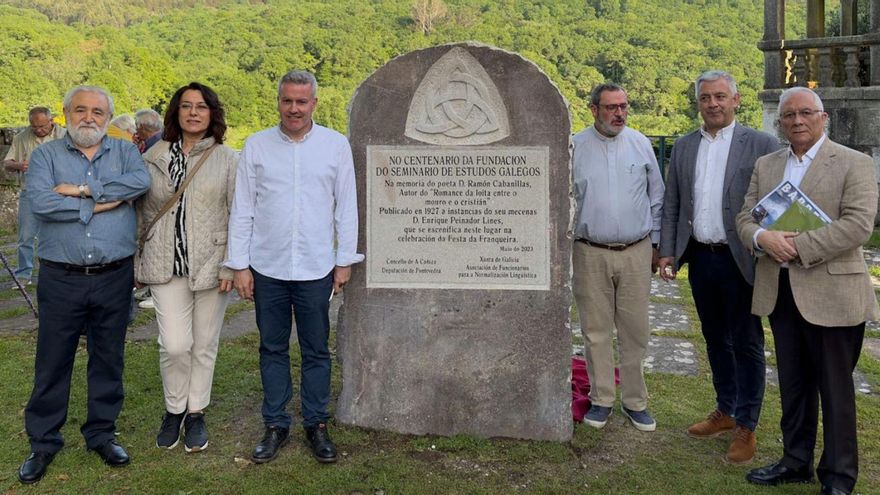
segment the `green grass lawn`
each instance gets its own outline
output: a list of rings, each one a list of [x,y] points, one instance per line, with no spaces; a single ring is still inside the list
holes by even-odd
[[[729,438],[696,441],[685,436],[685,427],[705,416],[714,406],[714,396],[700,332],[667,334],[695,342],[701,368],[697,377],[647,374],[651,410],[659,425],[655,433],[641,433],[625,423],[617,410],[603,431],[576,424],[572,442],[561,443],[465,437],[418,437],[333,424],[330,431],[341,452],[336,465],[320,465],[309,456],[300,428],[294,428],[292,441],[272,463],[257,466],[247,461],[262,433],[257,335],[253,334],[222,342],[215,375],[213,401],[206,413],[211,445],[203,454],[185,454],[181,446],[172,451],[158,450],[153,442],[164,411],[156,341],[129,343],[126,352],[126,402],[118,423],[119,439],[132,456],[131,466],[115,469],[104,466],[96,454],[85,451],[79,428],[85,418],[85,374],[87,355],[83,345],[77,356],[67,426],[62,430],[68,444],[55,459],[45,479],[34,486],[19,485],[16,470],[29,451],[22,413],[32,387],[35,340],[33,335],[0,337],[0,411],[0,472],[0,492],[22,494],[38,493],[189,494],[505,494],[509,493],[576,494],[805,495],[819,492],[817,484],[758,488],[743,481],[747,469],[776,461],[782,453],[778,387],[768,385],[758,434],[759,454],[752,466],[736,467],[722,462]],[[880,396],[858,396],[860,476],[855,494],[880,494]],[[876,391],[880,386],[880,362],[863,353],[860,365]],[[698,324],[684,269],[678,277],[686,312],[696,330]],[[333,397],[339,396],[341,384],[340,369],[333,367]],[[153,320],[154,311],[140,311],[136,326]],[[230,313],[248,310],[249,302],[230,306]],[[298,357],[293,357],[294,381],[298,383]],[[505,389],[504,377],[498,377],[500,394]],[[767,348],[772,350],[772,338],[767,331]],[[290,406],[298,414],[298,398]]]
[[[684,428],[713,409],[714,401],[708,369],[703,355],[699,377],[648,374],[652,411],[659,424],[656,433],[641,433],[625,423],[617,411],[603,431],[577,424],[570,444],[503,439],[420,437],[368,430],[336,424],[331,431],[342,452],[338,464],[326,466],[313,461],[304,445],[301,429],[295,427],[292,441],[272,463],[257,466],[246,460],[262,432],[259,408],[261,397],[257,336],[253,334],[223,342],[217,364],[213,401],[206,414],[211,437],[207,452],[186,455],[181,447],[169,452],[154,447],[155,434],[162,417],[162,387],[157,365],[158,355],[155,342],[128,343],[125,380],[126,403],[118,423],[119,439],[133,457],[131,466],[115,469],[105,467],[95,453],[86,452],[78,429],[85,417],[85,348],[77,356],[69,420],[63,431],[67,444],[54,461],[46,478],[35,486],[20,486],[15,471],[28,452],[22,414],[31,388],[34,344],[33,336],[0,337],[0,379],[4,385],[0,405],[8,413],[0,417],[0,432],[5,440],[0,446],[0,490],[6,493],[190,493],[439,494],[460,493],[683,494],[814,494],[819,487],[806,485],[762,489],[747,484],[743,478],[747,468],[730,466],[721,461],[729,440],[725,438],[701,441],[686,438]],[[880,493],[880,398],[861,395],[858,399],[861,469],[857,493]],[[758,430],[759,452],[753,467],[774,461],[781,455],[778,388],[768,385],[761,425]],[[336,367],[333,375],[334,397],[339,394],[340,374]],[[878,362],[865,360],[869,373],[877,378]],[[700,337],[690,335],[701,349]],[[291,406],[298,411],[296,398]]]

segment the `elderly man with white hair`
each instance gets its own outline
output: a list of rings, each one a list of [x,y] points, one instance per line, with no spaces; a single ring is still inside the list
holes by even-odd
[[[757,160],[737,225],[739,237],[757,256],[752,312],[759,316],[768,316],[775,342],[782,411],[783,457],[777,462],[748,472],[747,481],[763,485],[809,482],[813,480],[813,461],[821,399],[824,443],[816,473],[822,485],[821,494],[842,495],[852,493],[858,474],[857,431],[855,396],[852,375],[861,352],[866,320],[880,317],[878,306],[861,247],[872,234],[878,195],[873,158],[829,140],[824,131],[828,116],[818,95],[808,88],[794,87],[781,93],[777,125],[790,146]],[[759,201],[784,181],[794,184],[832,220],[820,228],[799,232],[764,230],[749,212]]]
[[[32,210],[42,223],[38,254],[41,266],[37,295],[40,308],[33,391],[25,410],[25,424],[32,452],[18,470],[21,483],[34,483],[42,478],[55,455],[65,444],[60,430],[66,421],[72,371],[81,331],[85,329],[89,354],[87,418],[81,429],[87,448],[96,451],[109,466],[122,466],[129,462],[129,454],[115,441],[116,422],[124,397],[122,380],[125,332],[128,321],[133,274],[133,257],[136,247],[136,215],[130,201],[146,192],[150,184],[150,178],[135,144],[105,137],[113,114],[113,100],[103,88],[79,85],[69,91],[62,102],[68,127],[66,137],[43,145],[33,152],[27,174]]]

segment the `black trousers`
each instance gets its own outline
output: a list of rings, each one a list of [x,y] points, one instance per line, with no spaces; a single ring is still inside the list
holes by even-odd
[[[116,420],[122,407],[124,394],[122,381],[125,337],[128,320],[133,279],[133,264],[130,258],[118,268],[95,275],[88,275],[46,265],[41,266],[37,291],[39,307],[39,324],[35,365],[34,387],[25,412],[25,424],[32,451],[58,452],[64,444],[60,429],[66,423],[71,379],[75,356],[82,329],[86,330],[88,356],[87,374],[88,390],[87,418],[81,429],[88,448],[95,448],[114,438]]]
[[[819,403],[821,397],[824,449],[816,470],[819,480],[824,484],[842,489],[849,493],[854,487],[858,473],[855,394],[852,375],[860,354],[864,335],[865,323],[848,327],[823,327],[809,323],[801,315],[793,299],[788,270],[783,268],[780,272],[777,304],[769,317],[775,341],[782,409],[781,427],[784,449],[783,464],[793,469],[812,468],[814,450],[817,433]]]
[[[698,243],[692,239],[688,247],[689,279],[704,338],[716,396],[717,408],[724,413],[734,417],[737,424],[754,432],[759,421],[765,388],[765,377],[764,332],[759,318],[751,314],[753,288],[742,275],[729,249],[725,247],[713,247]]]

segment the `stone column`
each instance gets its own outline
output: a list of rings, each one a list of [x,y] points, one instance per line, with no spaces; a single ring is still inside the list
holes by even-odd
[[[825,37],[825,28],[824,24],[825,12],[825,4],[824,0],[807,0],[807,38],[820,38]]]
[[[840,15],[841,36],[848,36],[856,34],[857,26],[857,0],[841,0]]]
[[[785,37],[784,27],[784,0],[765,0],[764,7],[764,28],[763,45],[765,75],[764,89],[775,89],[784,87],[785,80],[784,54],[781,40]],[[779,47],[766,46],[771,43]]]

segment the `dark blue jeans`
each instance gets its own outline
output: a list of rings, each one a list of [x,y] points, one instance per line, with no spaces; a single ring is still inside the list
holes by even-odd
[[[292,325],[291,306],[295,318],[302,363],[300,394],[304,428],[329,420],[328,406],[330,397],[330,383],[331,361],[328,345],[329,331],[329,302],[333,281],[333,271],[322,279],[310,281],[286,281],[265,276],[251,268],[254,278],[254,296],[257,324],[260,334],[260,367],[264,395],[262,414],[266,426],[290,428],[293,419],[285,409],[292,397],[292,383],[290,369],[289,344]]]
[[[60,429],[66,423],[73,365],[82,330],[86,329],[88,358],[87,373],[88,389],[87,418],[81,429],[88,448],[95,448],[114,438],[116,427],[115,422],[122,408],[124,396],[122,377],[123,373],[125,339],[133,280],[133,262],[129,259],[119,268],[95,275],[88,275],[46,265],[41,266],[37,291],[39,307],[39,324],[35,364],[34,389],[25,411],[25,424],[33,451],[56,452],[62,448],[63,440]]]
[[[765,373],[764,334],[759,317],[752,315],[751,308],[753,289],[743,277],[729,249],[712,250],[700,248],[693,239],[688,249],[689,279],[704,338],[716,393],[717,408],[722,412],[734,417],[737,424],[754,431],[759,419],[765,387]]]

